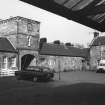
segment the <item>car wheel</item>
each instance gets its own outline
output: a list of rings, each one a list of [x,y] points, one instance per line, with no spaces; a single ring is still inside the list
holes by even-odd
[[[33,77],[33,82],[36,82],[38,80],[37,77]]]
[[[21,77],[20,76],[16,76],[17,80],[21,80]]]
[[[101,71],[103,70],[99,69],[99,73],[103,72]]]

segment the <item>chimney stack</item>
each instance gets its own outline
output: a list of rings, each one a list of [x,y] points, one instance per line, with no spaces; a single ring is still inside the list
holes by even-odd
[[[56,40],[52,43],[60,45],[60,40]]]
[[[40,43],[47,43],[47,38],[40,38]]]
[[[40,50],[45,42],[46,44],[47,42],[47,38],[40,38],[39,47]]]
[[[72,44],[68,42],[64,44],[67,46],[72,46]]]

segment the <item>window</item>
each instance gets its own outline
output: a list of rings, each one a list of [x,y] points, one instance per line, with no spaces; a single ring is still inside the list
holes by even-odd
[[[105,66],[105,64],[102,64],[101,62],[100,66]]]
[[[16,57],[12,58],[11,59],[11,67],[16,67]]]
[[[3,57],[2,68],[5,69],[7,68],[7,62],[8,64],[7,57],[5,56]]]
[[[28,41],[28,47],[32,46],[31,45],[31,36],[29,36],[27,37]]]
[[[33,27],[32,23],[28,23],[27,25],[27,29],[29,33],[33,31]]]

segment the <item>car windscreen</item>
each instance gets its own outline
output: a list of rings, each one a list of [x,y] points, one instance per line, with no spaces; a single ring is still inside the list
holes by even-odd
[[[105,64],[101,63],[100,62],[100,66],[105,66]]]

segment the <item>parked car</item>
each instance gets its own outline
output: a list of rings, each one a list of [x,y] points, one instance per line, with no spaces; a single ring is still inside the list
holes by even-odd
[[[100,72],[105,73],[105,60],[100,60],[98,66],[97,67],[97,71],[95,72]]]
[[[53,70],[49,69],[51,68],[40,66],[30,66],[25,69],[20,71],[15,71],[15,75],[17,79],[26,79],[36,81],[45,80],[49,80],[53,78],[54,77],[54,73]]]

